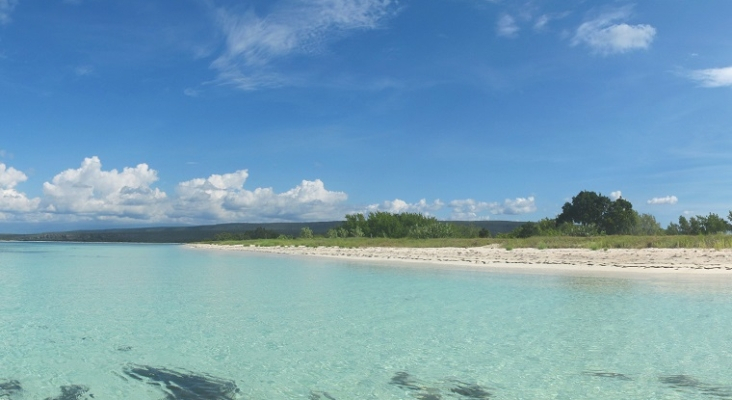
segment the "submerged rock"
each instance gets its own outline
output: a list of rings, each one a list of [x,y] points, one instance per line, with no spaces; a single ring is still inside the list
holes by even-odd
[[[708,396],[712,396],[719,399],[728,399],[732,400],[732,387],[726,386],[719,386],[706,383],[688,375],[669,375],[667,376],[660,376],[659,381],[679,391],[695,391]]]
[[[159,387],[166,393],[165,400],[234,400],[239,390],[234,381],[224,379],[204,374],[199,374],[188,371],[177,371],[169,369],[146,366],[129,366],[123,372],[131,378]]]
[[[336,400],[336,398],[331,395],[327,392],[321,391],[311,391],[310,393],[309,400],[319,400],[323,398],[329,400]]]
[[[659,378],[661,382],[675,388],[698,388],[703,386],[702,382],[690,376],[686,375],[672,375],[668,376],[663,376]]]
[[[407,372],[399,371],[390,379],[390,384],[395,385],[403,389],[408,390],[416,390],[414,391],[422,390],[424,387],[418,380],[413,377]]]
[[[633,379],[622,373],[611,372],[599,371],[586,371],[582,374],[595,377],[608,378],[616,379],[621,380],[630,381]]]
[[[6,397],[12,399],[14,395],[20,393],[22,390],[22,388],[19,381],[15,380],[0,380],[0,398]]]
[[[89,390],[88,386],[78,385],[67,385],[61,387],[61,395],[53,398],[49,397],[44,400],[77,400],[92,399],[95,397],[91,394],[86,395]]]
[[[389,383],[402,389],[412,391],[411,396],[419,400],[441,400],[443,391],[447,393],[448,397],[455,398],[458,394],[458,398],[469,399],[488,399],[493,395],[487,389],[479,385],[466,383],[455,380],[442,381],[433,385],[428,385],[412,376],[406,372],[401,371],[394,374]],[[447,382],[454,384],[448,387]]]
[[[451,392],[455,393],[467,398],[474,399],[488,399],[493,395],[481,386],[476,384],[469,384],[461,382],[456,382],[458,385],[450,389]]]

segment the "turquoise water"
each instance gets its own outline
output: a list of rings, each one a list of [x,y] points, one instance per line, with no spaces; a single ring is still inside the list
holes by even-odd
[[[0,399],[383,399],[732,399],[732,283],[720,281],[681,282],[432,270],[361,263],[198,250],[172,245],[0,243]]]

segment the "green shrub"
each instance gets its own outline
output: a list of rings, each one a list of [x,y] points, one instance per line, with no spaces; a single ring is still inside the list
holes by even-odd
[[[314,236],[312,229],[311,229],[308,227],[304,227],[300,230],[300,235],[298,236],[302,239],[312,239]]]

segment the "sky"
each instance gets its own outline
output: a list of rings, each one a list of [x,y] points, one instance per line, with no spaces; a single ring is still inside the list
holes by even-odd
[[[418,212],[446,220],[495,220],[534,221],[559,215],[562,205],[583,189],[630,201],[638,212],[652,214],[664,227],[682,215],[728,215],[732,204],[732,2],[725,0],[544,0],[176,0],[0,0],[0,232],[32,232],[61,229],[288,221],[331,221],[356,212]]]

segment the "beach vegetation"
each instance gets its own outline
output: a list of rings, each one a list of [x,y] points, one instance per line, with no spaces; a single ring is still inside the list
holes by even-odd
[[[684,215],[680,216],[677,223],[670,223],[664,232],[669,235],[711,235],[729,232],[732,228],[732,224],[715,213],[710,213],[706,216],[699,215],[691,217],[688,220]]]
[[[516,229],[515,233],[515,237],[520,238],[525,238],[533,236],[540,236],[541,232],[538,224],[533,222],[527,222]]]
[[[408,237],[417,239],[463,237],[480,237],[480,229],[470,225],[458,225],[439,221],[434,217],[424,215],[420,213],[394,213],[378,211],[366,214],[350,214],[345,217],[346,221],[337,229],[344,229],[350,237],[388,238],[395,239]]]
[[[232,233],[230,232],[222,232],[214,235],[214,241],[236,241],[266,239],[270,239],[277,238],[281,236],[281,234],[277,232],[272,230],[268,230],[262,227],[259,227],[255,229],[250,231]]]
[[[634,235],[650,235],[650,236],[663,234],[664,232],[660,225],[657,221],[654,216],[650,214],[645,213],[639,215],[634,226],[630,232]]]
[[[586,236],[534,236],[526,238],[513,238],[500,236],[492,238],[406,238],[360,237],[332,237],[315,235],[312,239],[286,239],[272,238],[268,239],[215,241],[215,243],[227,245],[281,246],[330,247],[355,248],[364,247],[393,247],[432,248],[451,247],[460,248],[483,247],[487,246],[508,249],[530,248],[541,249],[586,249],[597,250],[616,249],[673,248],[732,250],[732,235],[721,233],[712,235],[612,235]]]
[[[337,227],[339,228],[333,228],[328,230],[326,234],[327,237],[332,239],[335,238],[346,238],[350,235],[349,234],[348,230],[342,227]]]
[[[365,236],[365,232],[363,231],[361,227],[357,226],[356,227],[349,231],[350,236],[355,237],[363,237]]]
[[[299,238],[304,239],[311,239],[315,236],[311,228],[306,226],[307,227],[302,227],[300,231]]]

